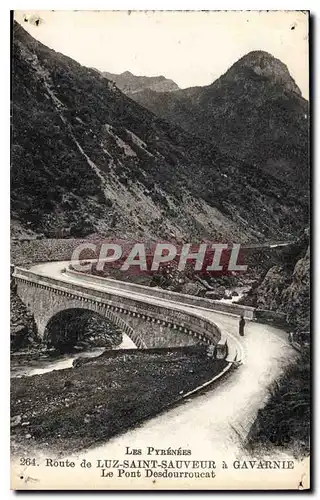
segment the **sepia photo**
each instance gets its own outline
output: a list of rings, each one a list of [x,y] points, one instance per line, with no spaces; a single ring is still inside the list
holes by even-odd
[[[311,417],[310,342],[310,173],[309,130],[309,13],[301,11],[124,11],[18,10],[12,13],[11,136],[11,263],[10,271],[11,489],[20,490],[304,490],[310,489],[310,421]]]

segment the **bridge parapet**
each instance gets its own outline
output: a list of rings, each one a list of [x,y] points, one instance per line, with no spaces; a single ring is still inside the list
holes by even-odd
[[[16,267],[13,275],[20,290],[20,295],[35,316],[36,321],[43,333],[48,320],[56,312],[75,304],[80,303],[85,308],[90,308],[97,311],[104,310],[109,311],[118,316],[129,319],[156,323],[173,330],[177,330],[179,334],[192,336],[202,343],[218,345],[221,338],[221,333],[218,327],[210,320],[193,313],[181,310],[180,304],[174,305],[156,304],[154,299],[147,296],[143,299],[128,295],[128,291],[118,290],[99,289],[96,285],[72,283],[61,279],[43,276],[26,269]],[[26,292],[26,286],[40,290],[37,294]],[[45,300],[45,295],[60,298],[57,305],[57,299]]]
[[[65,275],[74,278],[79,278],[83,281],[94,283],[122,291],[130,291],[134,293],[144,294],[153,297],[168,300],[170,300],[194,307],[198,307],[220,312],[224,312],[229,314],[233,314],[238,316],[243,315],[248,319],[254,319],[254,314],[255,308],[253,307],[232,303],[234,304],[229,304],[218,301],[171,291],[122,281],[87,274],[69,269],[65,269]]]

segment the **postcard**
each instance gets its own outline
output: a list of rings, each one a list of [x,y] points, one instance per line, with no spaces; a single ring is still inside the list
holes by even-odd
[[[295,11],[57,11],[14,11],[12,18],[11,223],[11,489],[20,490],[310,490],[311,423],[310,326],[309,12]]]

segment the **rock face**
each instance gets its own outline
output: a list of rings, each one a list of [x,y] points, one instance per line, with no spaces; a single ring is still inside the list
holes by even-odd
[[[115,74],[107,72],[100,73],[109,80],[113,81],[120,90],[127,94],[131,96],[146,89],[152,90],[156,92],[170,92],[174,91],[179,90],[178,86],[173,80],[165,78],[164,76],[147,77],[145,76],[137,76],[128,71],[119,74]]]
[[[270,54],[262,51],[253,51],[241,58],[223,75],[209,86],[189,88],[172,93],[157,93],[147,89],[131,97],[160,116],[178,124],[186,130],[210,141],[235,157],[252,163],[274,177],[284,181],[303,194],[308,188],[309,177],[308,152],[308,105],[285,65]]]
[[[265,309],[278,310],[282,310],[282,294],[290,282],[291,275],[286,272],[284,268],[280,266],[274,266],[270,268],[256,292],[257,296],[256,301],[258,308]]]
[[[245,163],[230,156],[211,144],[191,135],[180,128],[161,119],[129,98],[97,71],[83,67],[71,59],[51,50],[35,40],[15,22],[13,46],[13,103],[11,201],[12,218],[34,233],[43,233],[44,237],[63,238],[78,237],[96,234],[126,238],[202,239],[245,241],[277,237],[283,239],[290,236],[304,226],[308,213],[306,200],[288,187],[286,183],[275,179],[266,172],[257,169],[253,163]],[[230,110],[236,101],[231,99],[232,105],[224,95],[225,108]],[[276,133],[282,133],[276,120],[271,128]],[[204,102],[208,107],[206,113],[213,113],[211,102]],[[229,134],[234,140],[242,126],[238,124],[236,134]],[[192,115],[194,108],[193,100],[188,109]],[[279,93],[287,92],[279,83]],[[290,123],[286,135],[291,137]]]
[[[309,330],[310,326],[310,247],[308,247],[307,251],[303,257],[298,261],[294,269],[291,283],[284,291],[281,298],[284,310],[287,314],[288,321],[297,323],[302,330]]]
[[[293,263],[288,262],[287,265],[271,267],[259,286],[255,289],[254,294],[255,298],[254,305],[262,309],[268,309],[286,313],[288,323],[297,326],[300,330],[310,330],[310,247],[307,239],[301,239],[299,243],[300,249]]]
[[[28,312],[26,307],[19,297],[17,295],[14,290],[11,290],[10,295],[10,346],[12,350],[33,346],[38,343],[36,326],[32,315]]]

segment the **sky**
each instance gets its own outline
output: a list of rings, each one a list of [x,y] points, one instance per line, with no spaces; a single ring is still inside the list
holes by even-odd
[[[225,72],[235,62],[241,57],[252,50],[265,50],[285,63],[305,98],[309,98],[308,63],[308,16],[300,11],[228,11],[212,12],[190,11],[141,11],[137,12],[117,11],[15,11],[15,18],[34,37],[46,45],[78,61],[83,65],[114,73],[129,71],[137,75],[151,76],[162,75],[173,80],[182,88],[193,86],[210,84]],[[37,27],[32,21],[39,16],[41,20]]]

